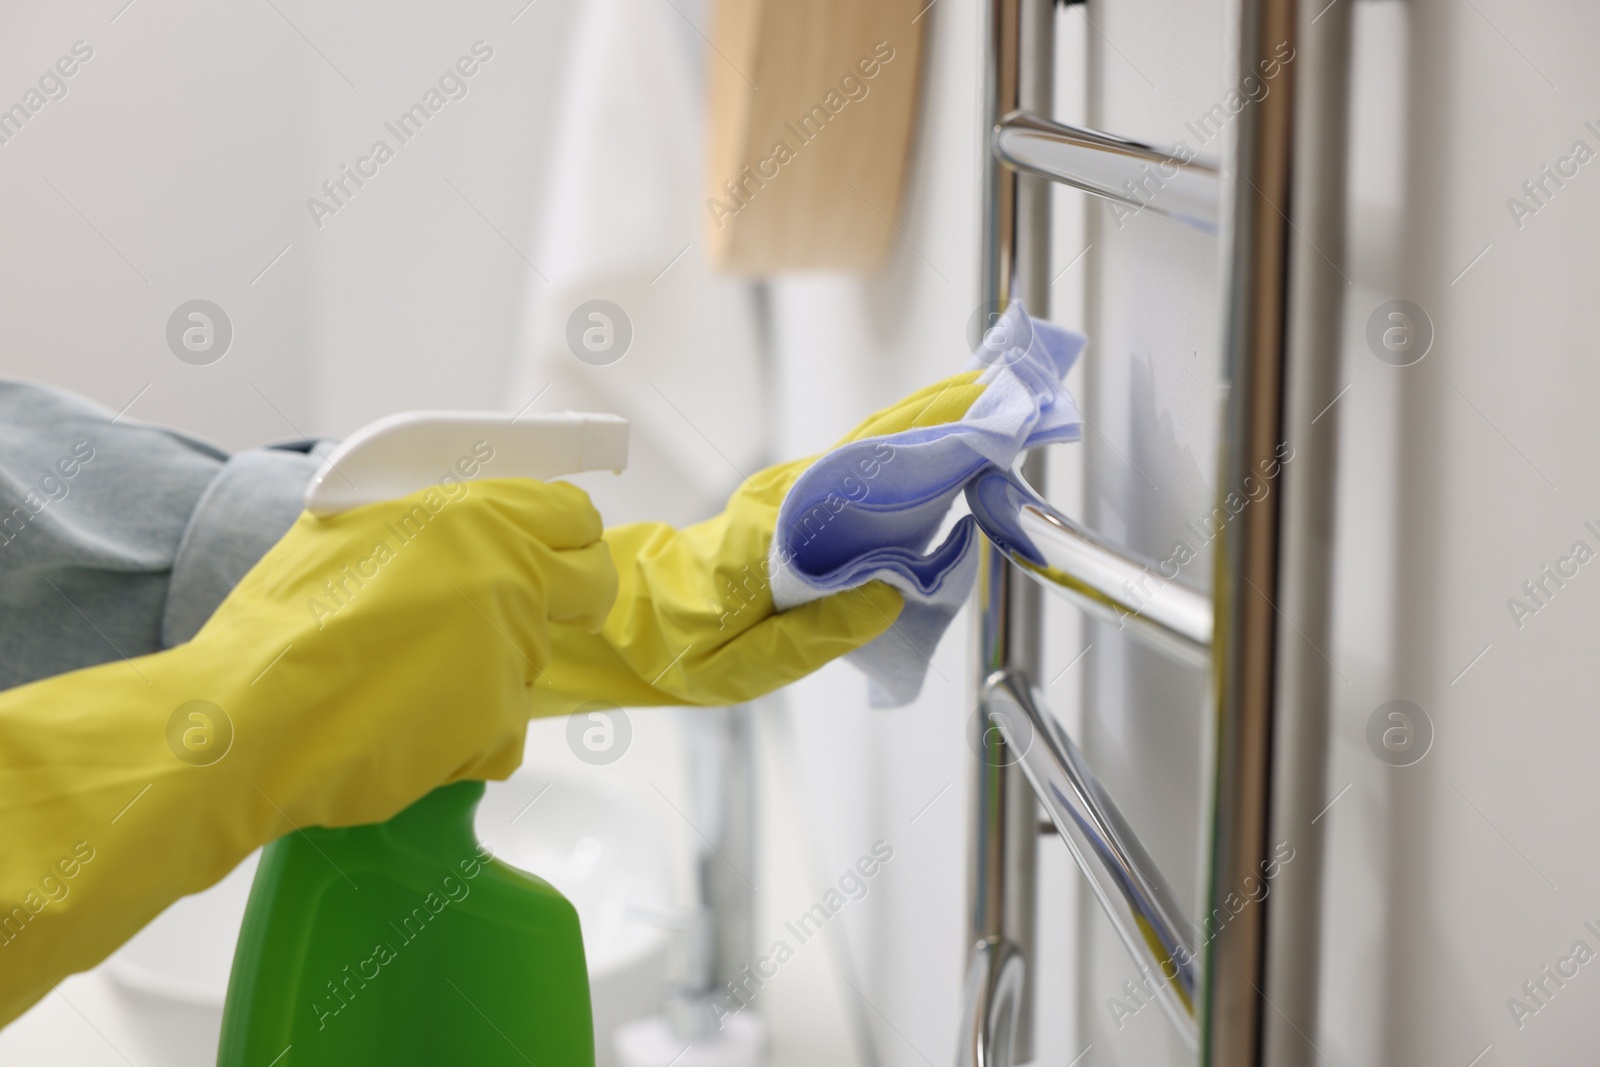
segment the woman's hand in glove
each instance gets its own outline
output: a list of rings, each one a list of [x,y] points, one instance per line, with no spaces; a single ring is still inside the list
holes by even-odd
[[[540,677],[550,666],[552,621],[571,633],[599,628],[613,603],[618,581],[598,516],[583,493],[569,485],[490,479],[426,491],[322,520],[306,514],[244,578],[192,641],[164,652],[89,668],[0,692],[0,973],[0,1025],[17,1015],[65,975],[92,966],[174,900],[215,883],[253,849],[297,827],[350,825],[386,819],[441,784],[465,778],[504,777],[519,763],[528,717],[558,710],[541,699]]]
[[[680,530],[658,523],[630,524],[605,531],[621,584],[617,601],[599,634],[562,626],[553,628],[553,662],[538,686],[549,704],[568,712],[592,699],[628,706],[662,704],[726,705],[745,701],[778,688],[871,641],[892,626],[903,604],[899,592],[878,581],[779,613],[774,608],[767,560],[779,508],[789,489],[813,461],[814,457],[764,469],[741,484],[720,515]],[[963,416],[985,388],[972,370],[938,382],[869,417],[839,443],[955,421]]]

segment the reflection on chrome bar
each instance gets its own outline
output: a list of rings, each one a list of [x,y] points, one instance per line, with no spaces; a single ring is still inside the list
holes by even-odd
[[[1213,611],[1210,598],[1160,574],[1158,566],[1115,549],[1063,515],[1010,472],[995,468],[975,478],[965,490],[969,507],[988,538],[1025,573],[1088,610],[1165,647],[1196,666],[1209,666]]]
[[[1162,876],[1088,766],[1080,752],[1019,671],[1005,670],[991,675],[984,689],[983,710],[1006,739],[1005,751],[1015,754],[1025,775],[1141,971],[1143,985],[1162,1006],[1190,1047],[1197,1045],[1196,1012],[1200,962],[1184,930],[1182,914]]]
[[[1022,112],[1012,112],[995,125],[992,142],[994,154],[1008,166],[1109,199],[1128,215],[1146,212],[1178,221],[1192,228],[1213,235],[1217,233],[1220,198],[1220,181],[1218,166],[1181,148],[1168,151],[1104,133],[1060,124]]]

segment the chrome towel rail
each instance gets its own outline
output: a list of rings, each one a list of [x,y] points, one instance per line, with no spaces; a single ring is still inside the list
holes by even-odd
[[[966,488],[967,504],[990,542],[1015,565],[1046,588],[1065,596],[1087,610],[1132,631],[1194,665],[1209,666],[1213,618],[1211,599],[1176,581],[1176,571],[1167,577],[1161,565],[1118,549],[1064,516],[1011,472],[992,469],[976,477]]]
[[[1025,979],[1024,964],[1020,951],[1009,941],[992,936],[976,945],[969,967],[962,1021],[961,1048],[968,1051],[971,1067],[1010,1067],[1015,1061],[1013,1042],[1017,1033]]]
[[[1199,958],[1185,933],[1183,915],[1162,876],[1067,734],[1044,706],[1038,692],[1019,671],[1001,671],[987,680],[982,708],[990,722],[1001,731],[1042,804],[1141,971],[1145,988],[1159,1001],[1191,1048],[1198,1043],[1196,1007],[1199,990]]]
[[[1315,1028],[1316,861],[1197,946],[1186,941],[1184,912],[1076,747],[1034,694],[1040,661],[1040,587],[1049,588],[1186,661],[1210,668],[1214,746],[1200,912],[1211,915],[1240,883],[1268,869],[1271,843],[1291,828],[1298,852],[1317,853],[1317,828],[1300,819],[1322,787],[1327,696],[1320,669],[1297,644],[1328,633],[1333,422],[1313,427],[1337,352],[1341,294],[1316,248],[1336,244],[1343,227],[1343,108],[1349,56],[1346,5],[1314,14],[1296,0],[1240,0],[1237,64],[1246,75],[1305,44],[1308,58],[1278,63],[1273,90],[1234,114],[1228,165],[1049,119],[1053,57],[1053,0],[986,0],[980,302],[993,315],[1020,298],[1035,315],[1049,316],[1049,179],[1107,199],[1120,211],[1150,213],[1221,237],[1225,291],[1222,351],[1227,389],[1218,472],[1223,495],[1293,436],[1299,457],[1283,488],[1216,532],[1212,598],[1073,522],[1038,496],[1043,455],[1029,455],[1018,473],[991,470],[968,486],[967,501],[984,534],[976,593],[977,627],[969,919],[969,968],[958,1065],[1004,1067],[1032,1059],[1034,852],[1042,804],[1177,1029],[1205,1067],[1290,1067],[1311,1062],[1304,1030]],[[1296,91],[1304,66],[1314,101]]]
[[[1109,134],[1057,123],[1019,110],[1004,117],[994,128],[991,145],[994,155],[1008,166],[1115,201],[1137,213],[1147,211],[1169,218],[1215,236],[1220,213],[1221,187],[1219,166],[1213,161],[1179,149],[1166,150]]]
[[[1003,737],[979,714],[972,715],[970,744],[984,755],[972,766],[967,918],[969,954],[966,999],[969,1015],[962,1025],[958,1062],[963,1067],[1002,1067],[1033,1061],[1033,982],[1026,973],[1034,950],[1038,805]],[[1019,110],[1048,115],[1053,94],[1055,0],[980,0],[984,7],[982,222],[979,270],[979,307],[996,316],[1017,299],[1036,315],[1049,316],[1050,186],[1045,180],[1009,169],[988,149],[990,132],[1003,116]],[[975,712],[983,696],[982,681],[995,671],[1014,667],[1036,675],[1041,665],[1041,588],[1021,577],[994,545],[981,538],[976,596],[978,611],[973,696]],[[1037,480],[1043,475],[1043,451],[1038,450],[1024,462],[1024,474]],[[995,1010],[1004,1002],[1016,1009]]]

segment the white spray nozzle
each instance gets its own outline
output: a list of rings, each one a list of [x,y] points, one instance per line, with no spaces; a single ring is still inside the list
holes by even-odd
[[[620,471],[627,466],[629,422],[618,415],[567,412],[514,418],[498,412],[410,412],[386,417],[366,426],[344,440],[327,456],[306,489],[304,506],[315,515],[327,516],[367,504],[397,498],[449,479],[464,481],[488,477],[523,477],[545,479],[598,470]]]

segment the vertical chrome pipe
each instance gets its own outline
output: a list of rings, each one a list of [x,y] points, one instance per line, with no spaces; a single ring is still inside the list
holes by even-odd
[[[719,990],[740,979],[744,968],[758,956],[755,946],[756,907],[755,888],[752,882],[757,870],[756,841],[758,815],[755,770],[754,707],[748,703],[726,708],[723,723],[726,751],[721,786],[715,801],[721,804],[719,849],[723,862],[713,867],[708,875],[708,896],[715,923],[715,980]]]
[[[750,704],[718,708],[693,708],[681,716],[687,751],[690,817],[699,834],[693,853],[693,906],[686,913],[668,962],[668,992],[664,1012],[676,1036],[686,1042],[702,1040],[720,1028],[714,1006],[719,994],[742,979],[741,971],[754,959],[755,898],[749,879],[755,868],[754,720]]]
[[[1338,266],[1345,261],[1346,191],[1352,12],[1348,3],[1326,9],[1320,4],[1301,5],[1294,169],[1291,200],[1296,235],[1290,261],[1292,284],[1285,396],[1288,440],[1296,451],[1282,478],[1282,538],[1279,702],[1283,708],[1276,731],[1273,840],[1295,848],[1293,863],[1285,867],[1274,885],[1267,929],[1265,996],[1272,1006],[1263,1021],[1264,1062],[1273,1067],[1314,1067],[1322,1058],[1316,1048],[1320,966],[1324,821],[1317,821],[1326,804],[1332,666],[1323,651],[1332,652],[1333,573],[1339,410],[1328,406],[1341,390],[1341,325],[1347,286]]]
[[[1013,1043],[1017,1035],[1022,991],[1025,982],[1023,958],[1013,944],[996,938],[989,938],[977,944],[971,953],[966,982],[966,997],[959,1038],[962,1058],[957,1061],[964,1067],[1011,1067],[1019,1058]]]
[[[1234,915],[1223,903],[1260,884],[1272,860],[1273,751],[1278,717],[1281,494],[1272,494],[1248,506],[1220,531],[1215,559],[1213,672],[1215,723],[1214,799],[1207,913],[1231,916],[1215,928],[1207,952],[1201,1062],[1209,1067],[1255,1067],[1263,1063],[1268,915],[1275,902],[1270,894]],[[1297,42],[1297,0],[1241,0],[1237,77],[1261,76],[1269,63],[1279,67],[1271,92],[1239,112],[1231,168],[1224,181],[1228,193],[1223,267],[1227,295],[1222,356],[1228,384],[1218,499],[1256,484],[1280,457],[1275,452],[1285,439],[1284,402],[1289,337],[1291,200],[1297,65],[1282,58]]]
[[[1032,1059],[1033,985],[1026,972],[1034,949],[1035,873],[1039,818],[1035,798],[999,731],[989,724],[980,704],[984,682],[994,671],[1015,667],[1036,676],[1039,666],[1040,590],[1015,572],[1002,553],[983,543],[976,597],[978,644],[972,691],[973,750],[978,753],[972,797],[968,937],[970,949],[967,1011],[983,1015],[964,1020],[959,1062],[986,1067],[1005,1067]],[[982,163],[982,226],[979,303],[990,322],[1017,298],[1035,315],[1048,315],[1049,223],[1050,188],[1046,180],[1008,170],[991,151],[993,132],[1002,117],[1020,108],[1049,116],[1053,94],[1054,10],[1053,0],[987,0],[983,66]],[[1023,474],[1038,484],[1043,478],[1042,457],[1030,457]],[[1005,1010],[990,1010],[996,989],[1006,989]]]

